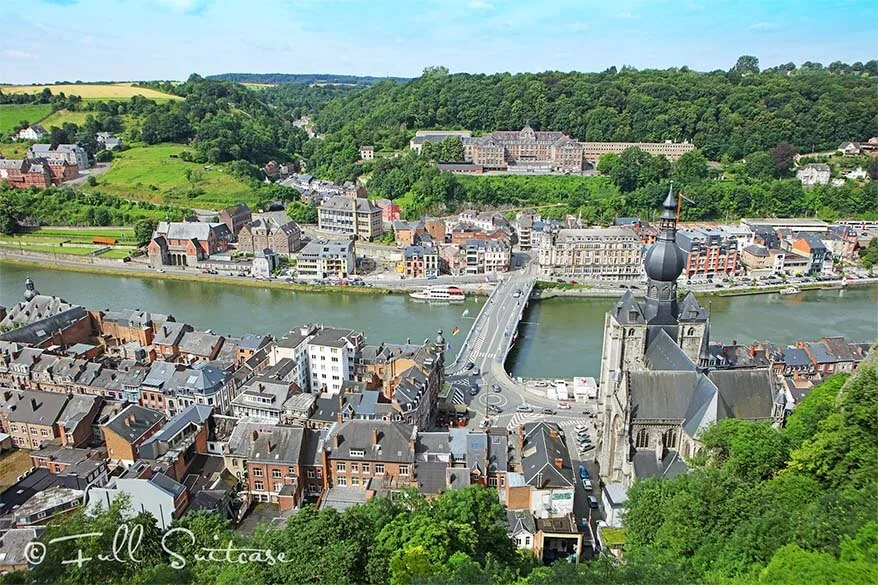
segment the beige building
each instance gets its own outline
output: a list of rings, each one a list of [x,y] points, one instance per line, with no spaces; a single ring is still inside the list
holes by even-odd
[[[666,141],[659,143],[629,142],[579,142],[582,149],[582,155],[585,160],[595,163],[603,156],[607,154],[620,154],[629,148],[635,147],[654,156],[663,156],[672,162],[677,160],[684,154],[694,150],[695,146],[687,141],[681,142]]]
[[[487,169],[505,169],[512,165],[547,167],[552,170],[569,171],[578,171],[582,169],[582,149],[578,142],[560,132],[547,132],[535,131],[529,126],[525,126],[521,131],[498,131],[480,137],[462,139],[466,160]]]
[[[561,229],[554,233],[542,232],[535,242],[541,272],[546,276],[558,276],[607,281],[635,281],[640,277],[642,260],[642,246],[636,233],[629,228],[612,227],[608,228],[574,229]]]
[[[318,209],[318,228],[323,231],[352,236],[357,239],[371,241],[383,234],[382,210],[371,201],[363,197],[334,196],[324,202]]]

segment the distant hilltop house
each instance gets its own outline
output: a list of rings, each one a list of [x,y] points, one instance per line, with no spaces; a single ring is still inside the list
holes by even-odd
[[[123,143],[121,139],[108,132],[98,132],[95,137],[97,142],[106,150],[113,150],[122,147]]]
[[[34,141],[39,140],[48,135],[48,133],[46,129],[40,125],[35,124],[20,130],[17,135],[17,140],[32,140]]]
[[[845,156],[854,156],[859,155],[865,152],[878,152],[878,137],[873,137],[864,142],[852,142],[850,141],[842,143],[836,150],[841,152]]]
[[[363,160],[373,160],[375,153],[374,147],[370,145],[365,145],[360,147],[359,151],[360,159]]]
[[[800,180],[804,186],[808,187],[818,185],[825,185],[830,183],[831,171],[829,165],[822,163],[810,163],[797,170],[796,174],[796,178]]]
[[[191,266],[213,254],[227,251],[231,235],[229,228],[222,223],[182,222],[160,222],[148,246],[148,255],[152,266],[168,265]]]
[[[45,159],[51,163],[63,161],[71,165],[77,165],[78,169],[86,169],[90,167],[88,156],[85,150],[80,146],[76,144],[58,144],[54,148],[49,144],[34,144],[28,150],[28,158],[41,158]]]

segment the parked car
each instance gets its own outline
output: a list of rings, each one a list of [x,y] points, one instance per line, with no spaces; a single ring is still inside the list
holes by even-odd
[[[534,385],[539,388],[547,387],[548,385],[549,384],[545,381],[541,380],[537,381],[536,381]]]
[[[588,443],[590,444],[580,445],[580,452],[584,454],[595,448],[594,444]]]
[[[516,411],[518,412],[525,413],[529,413],[533,412],[533,408],[530,406],[525,404],[521,404],[516,407]]]
[[[558,410],[559,409],[564,410],[569,410],[572,408],[569,404],[562,402],[557,405]]]
[[[465,367],[465,369],[470,370],[474,368],[475,366],[476,365],[472,362],[468,362]]]
[[[469,392],[471,396],[476,396],[479,392],[479,388],[478,386],[475,386],[471,387]]]
[[[593,489],[593,485],[590,479],[583,479],[582,482],[583,488],[587,491],[592,491]]]
[[[584,465],[580,465],[579,468],[579,477],[582,479],[588,479],[590,476],[586,466]]]
[[[577,424],[574,428],[574,430],[578,432],[580,431],[587,430],[587,426],[583,424],[579,423],[581,424]]]
[[[588,506],[593,509],[597,509],[599,507],[597,499],[593,496],[588,496],[587,498]]]

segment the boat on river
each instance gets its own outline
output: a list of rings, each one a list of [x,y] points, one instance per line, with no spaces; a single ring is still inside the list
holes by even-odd
[[[784,295],[790,295],[799,294],[801,291],[798,287],[792,286],[779,290],[779,294]]]
[[[409,296],[416,300],[435,302],[461,302],[465,300],[465,292],[461,288],[454,286],[431,286],[420,291],[412,292]]]

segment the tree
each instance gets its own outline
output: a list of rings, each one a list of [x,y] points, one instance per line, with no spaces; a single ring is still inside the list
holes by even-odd
[[[459,136],[449,136],[442,141],[438,146],[439,156],[439,160],[446,162],[464,162],[465,154],[461,139]]]
[[[865,249],[860,250],[860,256],[863,266],[868,269],[873,268],[878,262],[878,238],[873,238]]]
[[[749,55],[743,55],[738,58],[733,69],[743,76],[745,76],[759,73],[759,61],[757,57]]]
[[[135,238],[139,246],[140,245],[144,245],[150,241],[154,232],[158,225],[158,220],[143,219],[138,221],[134,225]]]
[[[755,152],[748,156],[745,161],[744,167],[744,171],[747,176],[753,179],[769,181],[775,176],[775,164],[770,154],[766,152]]]
[[[6,192],[0,192],[0,233],[10,235],[14,233],[18,230],[18,219],[20,210],[13,200],[10,194]]]
[[[775,176],[778,178],[783,178],[788,176],[795,163],[795,158],[798,152],[797,148],[788,142],[782,140],[775,148],[771,150],[771,157],[775,166]]]
[[[684,154],[673,164],[673,175],[674,181],[682,185],[688,185],[705,180],[708,176],[708,162],[706,158],[700,150],[695,150]]]

